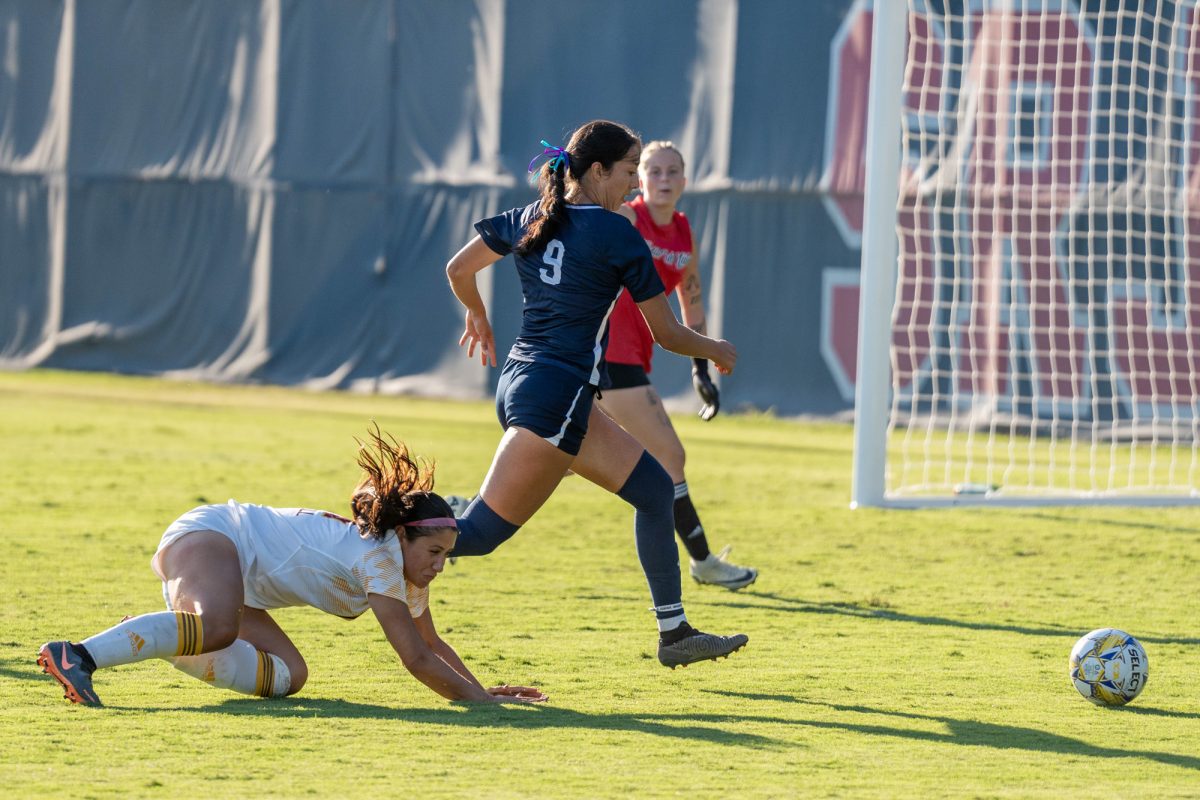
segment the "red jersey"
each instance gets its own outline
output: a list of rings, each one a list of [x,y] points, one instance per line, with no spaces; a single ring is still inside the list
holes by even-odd
[[[653,219],[643,197],[639,196],[627,204],[634,210],[636,217],[635,226],[650,248],[654,264],[668,294],[675,290],[682,278],[683,271],[690,263],[692,255],[692,235],[688,218],[681,212],[675,211],[669,224],[659,226]],[[609,318],[609,339],[605,357],[608,362],[640,365],[648,374],[651,370],[651,362],[653,351],[653,337],[640,311],[627,290],[623,290]]]

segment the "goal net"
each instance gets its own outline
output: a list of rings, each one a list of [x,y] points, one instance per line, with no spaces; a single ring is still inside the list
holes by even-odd
[[[1198,3],[1113,0],[909,0],[908,4],[876,0],[860,321],[854,503],[870,505],[1109,503],[1200,503],[1200,9]]]

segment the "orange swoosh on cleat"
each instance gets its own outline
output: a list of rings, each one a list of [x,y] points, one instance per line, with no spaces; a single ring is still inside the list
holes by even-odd
[[[98,699],[93,695],[89,697],[84,697],[61,670],[60,672],[51,648],[45,648],[39,654],[37,663],[64,688],[64,697],[73,703],[88,705],[101,705]],[[62,657],[62,662],[68,669],[74,666],[66,657],[65,648]]]
[[[67,660],[67,656],[68,648],[64,646],[62,650],[61,659],[61,665],[64,670],[68,670],[78,665],[78,661],[73,663]]]

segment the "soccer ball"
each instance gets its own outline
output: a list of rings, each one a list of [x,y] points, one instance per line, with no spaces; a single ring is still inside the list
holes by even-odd
[[[1069,662],[1069,673],[1075,688],[1086,698],[1097,705],[1110,706],[1121,706],[1134,700],[1144,688],[1149,674],[1148,658],[1143,646],[1132,636],[1114,628],[1103,628],[1092,631],[1078,640],[1071,652]]]

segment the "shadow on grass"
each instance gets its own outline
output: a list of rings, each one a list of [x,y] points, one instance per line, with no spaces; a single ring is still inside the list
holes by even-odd
[[[348,718],[484,729],[511,728],[515,730],[578,729],[622,731],[756,749],[790,747],[795,744],[757,734],[731,730],[731,726],[744,722],[788,724],[790,719],[748,718],[735,715],[647,714],[618,713],[592,714],[559,707],[539,705],[474,706],[454,703],[450,708],[397,708],[342,700],[285,698],[268,701],[232,698],[221,703],[193,708],[140,709],[108,706],[117,710],[217,713],[241,716],[329,719]]]
[[[42,668],[36,662],[36,653],[27,659],[0,659],[0,677],[4,678],[35,681],[46,681]]]
[[[798,696],[778,694],[768,694],[729,690],[702,688],[701,692],[734,698],[770,702],[781,702],[814,704],[814,702],[806,700]],[[1167,710],[1143,705],[1136,705],[1111,708],[1106,710],[1112,713],[1167,717],[1185,719],[1200,719],[1200,713]],[[857,708],[847,706],[841,708]]]
[[[448,708],[395,708],[345,701],[323,699],[262,701],[238,699],[192,709],[161,709],[174,712],[182,710],[243,716],[374,719],[409,724],[442,725],[493,730],[506,727],[514,730],[581,729],[622,731],[760,749],[794,747],[798,744],[730,729],[748,723],[831,730],[941,744],[1081,756],[1104,759],[1134,757],[1200,772],[1200,756],[1124,747],[1105,747],[1038,729],[944,716],[805,700],[790,696],[715,690],[705,691],[735,698],[789,702],[851,714],[931,722],[945,726],[945,730],[922,730],[864,721],[803,719],[750,714],[590,714],[569,709],[544,706],[469,707],[461,705]],[[1115,712],[1175,715],[1171,712],[1131,708]]]
[[[775,694],[769,694],[719,689],[701,688],[701,692],[735,698],[759,701],[796,703],[805,702],[799,697],[791,695]]]
[[[1191,534],[1200,533],[1200,528],[1183,526],[1131,521],[1126,518],[1115,519],[1097,518],[1090,518],[1081,521],[1088,525],[1105,525],[1128,529],[1137,529],[1176,533],[1186,533]],[[1042,511],[1016,511],[1017,515],[1046,521],[1073,524],[1079,524],[1081,520],[1077,517],[1064,514],[1055,514]]]
[[[1200,719],[1200,713],[1194,712],[1186,712],[1161,709],[1150,706],[1135,705],[1133,706],[1126,706],[1110,709],[1114,713],[1118,713],[1151,716],[1158,716],[1183,719]]]
[[[822,721],[805,721],[800,724],[818,727],[968,746],[1026,750],[1032,752],[1045,752],[1101,758],[1142,758],[1160,763],[1192,770],[1200,771],[1200,757],[1166,752],[1120,747],[1104,747],[1041,730],[936,715],[886,710],[856,705],[847,705],[801,700],[804,704],[829,708],[837,711],[929,721],[944,724],[949,732],[909,730],[880,725]]]
[[[976,747],[990,747],[996,749],[1015,749],[1102,758],[1138,757],[1165,764],[1200,771],[1200,757],[1159,751],[1141,750],[1122,747],[1104,747],[1041,730],[937,715],[879,709],[860,705],[848,705],[805,700],[794,696],[711,689],[702,689],[709,693],[740,699],[794,703],[828,708],[840,712],[885,716],[942,723],[948,728],[947,732],[913,730],[882,725],[822,720],[794,720],[793,724],[824,729],[842,730],[867,734]],[[1111,713],[1125,713],[1186,718],[1200,718],[1200,714],[1171,711],[1146,707],[1126,707],[1104,710]]]
[[[710,605],[755,610],[767,610],[802,613],[850,616],[858,618],[960,628],[974,630],[1009,632],[1033,636],[1078,637],[1087,631],[1056,625],[1040,625],[1036,626],[972,621],[934,616],[908,614],[888,609],[847,602],[819,603],[767,592],[744,590],[739,595],[773,601],[776,605],[728,601],[708,601]],[[1200,644],[1200,638],[1149,636],[1135,634],[1138,640],[1145,643],[1187,645]]]

